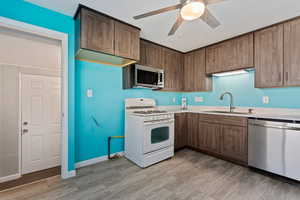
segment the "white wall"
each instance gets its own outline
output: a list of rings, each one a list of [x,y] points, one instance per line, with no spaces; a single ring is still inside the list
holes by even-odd
[[[61,76],[61,44],[57,41],[49,39],[43,38],[28,34],[5,29],[0,29],[0,109],[0,177],[16,174],[19,172],[19,156],[18,138],[19,134],[18,130],[19,120],[19,73],[54,76]]]
[[[3,64],[13,64],[21,66],[25,65],[28,66],[34,66],[40,68],[54,70],[60,70],[61,62],[61,50],[59,41],[49,39],[31,35],[26,33],[16,31],[2,28],[0,31],[0,45],[1,43],[0,52],[0,62]]]

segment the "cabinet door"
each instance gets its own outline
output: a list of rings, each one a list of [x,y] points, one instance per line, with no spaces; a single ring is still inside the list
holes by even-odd
[[[179,114],[175,114],[175,132],[174,145],[175,150],[177,150],[186,146],[187,144],[187,137],[188,139],[187,130],[187,124],[186,115],[185,113],[181,113]]]
[[[140,58],[138,62],[138,64],[142,65],[146,65],[147,64],[146,62],[146,58],[147,52],[146,54],[147,43],[145,41],[141,40],[140,41]]]
[[[188,53],[184,55],[184,91],[190,92],[201,91],[210,91],[212,88],[212,78],[206,75],[205,66],[205,49],[201,49],[194,52]]]
[[[207,74],[211,74],[219,72],[223,72],[227,70],[223,67],[226,66],[229,59],[227,55],[228,52],[227,49],[229,43],[227,42],[222,42],[224,43],[217,44],[206,48],[206,72]]]
[[[284,85],[287,86],[300,86],[300,54],[300,19],[295,19],[284,24],[284,74],[285,76],[284,81]]]
[[[184,87],[184,91],[190,92],[194,90],[194,68],[195,70],[194,65],[195,65],[194,61],[194,52],[190,52],[192,53],[185,54],[184,57]]]
[[[283,86],[283,25],[282,24],[275,26],[256,32],[255,33],[255,71],[256,69],[255,78],[255,87],[259,88],[278,87]]]
[[[219,124],[204,122],[199,122],[198,125],[199,132],[199,136],[198,140],[199,140],[198,148],[209,152],[216,153],[220,153],[220,135],[221,133],[220,126]]]
[[[131,59],[135,60],[139,60],[140,58],[140,30],[136,28],[130,26],[126,24],[115,21],[115,55],[122,57]]]
[[[182,91],[183,83],[182,85],[183,75],[183,68],[182,57],[181,53],[168,49],[164,49],[164,61],[165,61],[163,66],[165,79],[165,86],[164,90],[173,91]]]
[[[228,68],[224,69],[227,70],[227,71],[253,67],[254,65],[254,54],[253,43],[254,45],[253,37],[253,33],[250,33],[228,41],[230,43],[228,48],[229,48],[228,54],[229,52],[231,56],[230,55],[228,60],[229,64],[228,62]]]
[[[102,52],[109,54],[114,54],[114,21],[108,17],[90,11],[82,8],[81,13],[81,48]]]
[[[145,60],[146,60],[145,64],[148,66],[154,67],[162,69],[164,64],[164,53],[163,48],[157,45],[144,41],[146,51],[145,49],[146,56]]]
[[[194,113],[188,113],[187,116],[187,120],[188,128],[187,126],[188,132],[188,142],[187,140],[188,146],[189,146],[193,148],[198,148],[199,146],[198,127],[198,114]]]
[[[238,161],[244,162],[248,162],[248,158],[247,153],[248,144],[247,137],[248,139],[247,131],[247,127],[233,126],[227,125],[223,125],[222,127],[221,142],[221,153],[223,156],[231,158]]]
[[[212,78],[206,75],[205,64],[205,58],[206,52],[205,54],[205,49],[201,49],[194,52],[194,66],[192,83],[193,85],[193,91],[211,91],[212,89]]]

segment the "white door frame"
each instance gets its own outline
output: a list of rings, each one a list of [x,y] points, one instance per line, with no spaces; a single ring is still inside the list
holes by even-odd
[[[41,27],[13,20],[8,18],[0,17],[0,27],[7,28],[40,36],[52,39],[61,41],[62,53],[62,83],[62,132],[61,145],[62,143],[61,150],[61,175],[63,179],[72,177],[76,175],[76,170],[70,171],[68,169],[68,36],[67,34],[55,31]],[[19,126],[19,136],[21,131]],[[19,174],[21,169],[19,166]],[[20,152],[20,146],[19,147],[19,154]],[[22,163],[19,161],[19,165]],[[20,154],[19,159],[20,161]],[[19,143],[20,144],[20,140]]]

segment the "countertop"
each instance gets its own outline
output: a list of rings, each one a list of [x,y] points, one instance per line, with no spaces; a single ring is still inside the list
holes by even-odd
[[[183,110],[178,106],[159,106],[160,109],[165,110],[166,110],[171,113],[196,113],[207,114],[218,115],[233,116],[251,118],[258,118],[271,119],[282,120],[299,121],[300,124],[300,109],[292,109],[270,108],[266,108],[246,107],[238,107],[233,111],[238,112],[242,112],[237,114],[233,113],[227,113],[211,112],[214,111],[227,111],[230,109],[227,107],[223,107],[201,106],[188,106],[188,110]],[[252,114],[248,114],[248,109],[253,109],[253,113]]]

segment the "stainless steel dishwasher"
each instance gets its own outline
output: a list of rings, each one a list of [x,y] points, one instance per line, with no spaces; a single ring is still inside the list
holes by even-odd
[[[248,126],[248,162],[249,166],[264,170],[280,175],[293,179],[300,181],[300,123],[293,123],[292,121],[288,121],[257,119],[249,119]]]

